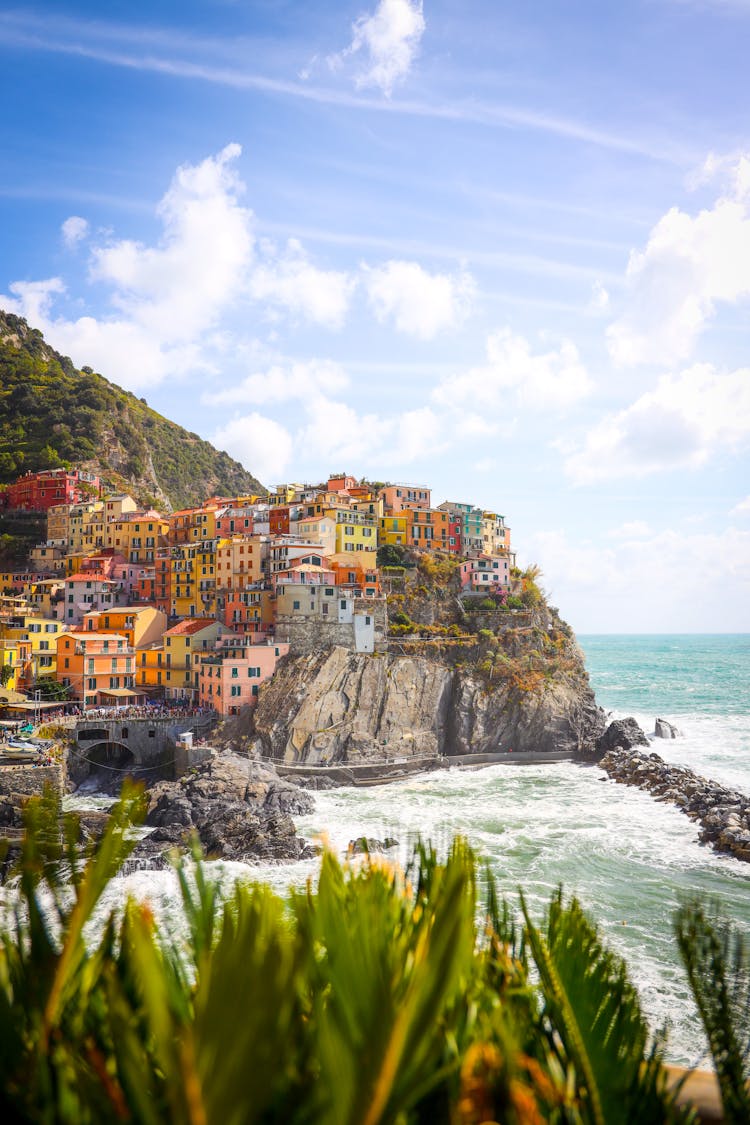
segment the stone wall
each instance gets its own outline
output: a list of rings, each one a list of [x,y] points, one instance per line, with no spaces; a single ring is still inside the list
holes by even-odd
[[[337,646],[356,652],[384,652],[387,647],[387,606],[384,598],[356,598],[353,602],[353,613],[344,620],[329,620],[321,616],[297,615],[291,614],[279,616],[276,627],[276,640],[289,642],[291,655],[308,655],[327,648]],[[365,626],[366,617],[371,618],[372,628]]]
[[[62,794],[65,790],[65,769],[61,766],[21,766],[17,767],[0,767],[0,797],[11,798],[15,796],[34,796],[42,794],[46,786],[51,786]]]

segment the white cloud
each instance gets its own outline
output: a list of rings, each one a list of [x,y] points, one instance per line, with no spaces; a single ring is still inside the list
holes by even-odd
[[[650,536],[652,532],[648,524],[642,520],[635,520],[627,522],[616,528],[610,530],[608,534],[610,538],[627,540],[640,539]]]
[[[337,393],[349,386],[349,377],[340,365],[332,361],[311,360],[307,362],[294,362],[287,365],[276,364],[264,372],[250,374],[239,385],[203,395],[203,401],[212,404],[235,404],[244,403],[258,405],[291,401],[295,399],[305,399]]]
[[[11,295],[0,296],[0,306],[12,313],[25,317],[34,328],[46,322],[54,297],[66,293],[66,288],[61,278],[55,277],[33,282],[14,282],[9,286]]]
[[[659,363],[666,364],[686,359],[691,355],[700,332],[713,315],[718,304],[735,304],[750,297],[750,162],[745,156],[732,166],[730,193],[719,198],[713,206],[692,216],[677,208],[670,209],[654,227],[644,250],[631,252],[626,274],[626,293],[623,313],[606,331],[611,357],[619,364]]]
[[[596,281],[592,287],[591,295],[588,307],[589,311],[596,314],[600,314],[606,312],[610,305],[610,296],[608,291],[603,285],[601,281]]]
[[[750,495],[734,506],[730,512],[730,517],[743,517],[750,516]]]
[[[566,618],[579,632],[620,632],[685,631],[686,627],[705,632],[750,629],[750,532],[729,528],[712,532],[667,528],[649,537],[636,536],[612,545],[602,545],[559,530],[536,531],[524,545],[524,562],[533,559],[542,567],[544,583],[553,603],[561,607]]]
[[[381,0],[374,12],[360,17],[352,26],[353,37],[350,46],[340,53],[329,57],[328,62],[332,69],[338,69],[345,60],[362,52],[367,57],[364,66],[355,75],[356,87],[377,86],[389,97],[395,84],[407,77],[415,58],[426,26],[421,0]]]
[[[89,224],[87,220],[79,216],[71,216],[64,221],[61,227],[61,232],[64,244],[69,248],[73,248],[89,234]]]
[[[317,324],[336,329],[342,327],[357,280],[343,272],[321,270],[311,264],[301,244],[295,239],[289,239],[285,253],[255,268],[250,281],[250,293],[255,299],[269,302]]]
[[[389,465],[409,464],[427,455],[433,455],[446,445],[443,436],[443,420],[427,406],[398,415],[384,416],[372,413],[362,415],[347,404],[320,397],[308,403],[306,409],[306,422],[296,436],[298,446],[310,460],[318,463],[325,460],[346,461],[355,466],[379,467],[382,472]]]
[[[507,327],[487,337],[487,364],[441,380],[433,394],[434,400],[442,405],[460,407],[462,403],[475,400],[479,395],[487,409],[496,409],[513,401],[532,409],[551,410],[566,408],[589,394],[592,383],[575,347],[570,341],[564,340],[557,350],[539,354],[532,353],[529,342],[523,337],[515,334]]]
[[[602,478],[646,475],[661,470],[699,467],[718,451],[733,451],[750,438],[750,368],[722,374],[709,364],[693,365],[677,375],[662,376],[654,390],[647,392],[625,409],[605,416],[589,433],[582,448],[571,454],[566,463],[566,471],[577,483],[590,483]]]
[[[294,449],[293,439],[288,431],[277,422],[254,411],[248,415],[232,419],[215,432],[211,440],[216,447],[227,452],[246,466],[262,481],[267,484],[282,479],[291,460]]]
[[[91,365],[128,389],[141,388],[193,369],[211,367],[203,346],[208,333],[242,292],[253,252],[252,215],[237,202],[243,187],[232,168],[241,148],[234,143],[196,165],[180,166],[157,210],[164,229],[157,246],[148,246],[129,240],[115,240],[91,250],[90,279],[110,286],[112,315],[99,319],[87,315],[72,321],[52,314],[51,300],[65,291],[60,279],[12,284],[11,291],[16,294],[15,309],[43,330],[49,342],[81,364]]]
[[[454,275],[438,273],[432,275],[415,262],[391,260],[381,267],[362,266],[369,301],[377,319],[382,323],[392,319],[398,331],[425,340],[433,339],[439,332],[460,326],[468,315],[475,290],[473,278],[465,271]]]

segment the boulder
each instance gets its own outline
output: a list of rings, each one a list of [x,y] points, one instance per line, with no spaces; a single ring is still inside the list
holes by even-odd
[[[677,728],[667,721],[657,717],[655,721],[654,737],[665,739],[676,739],[680,734]]]
[[[172,846],[186,846],[191,837],[196,837],[209,858],[222,858],[246,862],[254,860],[293,860],[314,855],[313,850],[298,836],[290,814],[306,814],[315,807],[312,796],[277,776],[273,768],[233,753],[224,753],[213,757],[175,782],[158,782],[150,792],[146,823],[156,829],[138,845],[132,861],[141,859],[151,867],[161,861]]]
[[[602,734],[596,741],[596,748],[597,756],[602,756],[613,750],[630,750],[634,747],[641,746],[649,746],[649,742],[647,737],[633,717],[620,720],[616,720],[610,723]]]

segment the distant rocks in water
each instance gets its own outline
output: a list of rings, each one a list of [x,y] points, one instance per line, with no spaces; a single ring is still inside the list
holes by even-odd
[[[362,836],[348,842],[347,854],[350,856],[361,854],[380,853],[384,852],[398,845],[399,841],[391,837],[387,837],[383,840]]]
[[[718,851],[729,853],[742,860],[750,861],[750,797],[696,774],[688,768],[666,763],[656,752],[646,753],[636,749],[614,747],[606,752],[598,763],[613,780],[644,789],[663,801],[670,801],[701,826],[700,841],[709,844]]]
[[[600,757],[613,750],[628,750],[636,746],[649,746],[649,740],[634,718],[628,718],[621,720],[616,720],[610,723],[596,741],[596,756]]]
[[[673,725],[664,719],[656,718],[655,722],[654,737],[665,739],[674,739],[681,736],[681,732]]]
[[[286,861],[312,857],[316,853],[297,833],[291,816],[310,813],[315,805],[311,795],[279,777],[271,767],[232,753],[217,755],[176,782],[158,782],[150,791],[146,824],[156,829],[139,844],[128,866],[133,867],[166,865],[166,853],[175,846],[184,846],[192,834],[196,835],[208,857],[247,862],[273,860]]]

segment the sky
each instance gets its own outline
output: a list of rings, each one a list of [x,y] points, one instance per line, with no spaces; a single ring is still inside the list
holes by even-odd
[[[737,632],[750,630],[750,125],[747,76],[750,0],[621,0],[620,4],[564,0],[221,0],[58,2],[0,8],[0,308],[26,316],[57,349],[146,399],[152,407],[232,454],[265,483],[316,482],[333,473],[431,486],[434,499],[474,503],[504,514],[521,564],[538,563],[549,598],[578,632]]]

